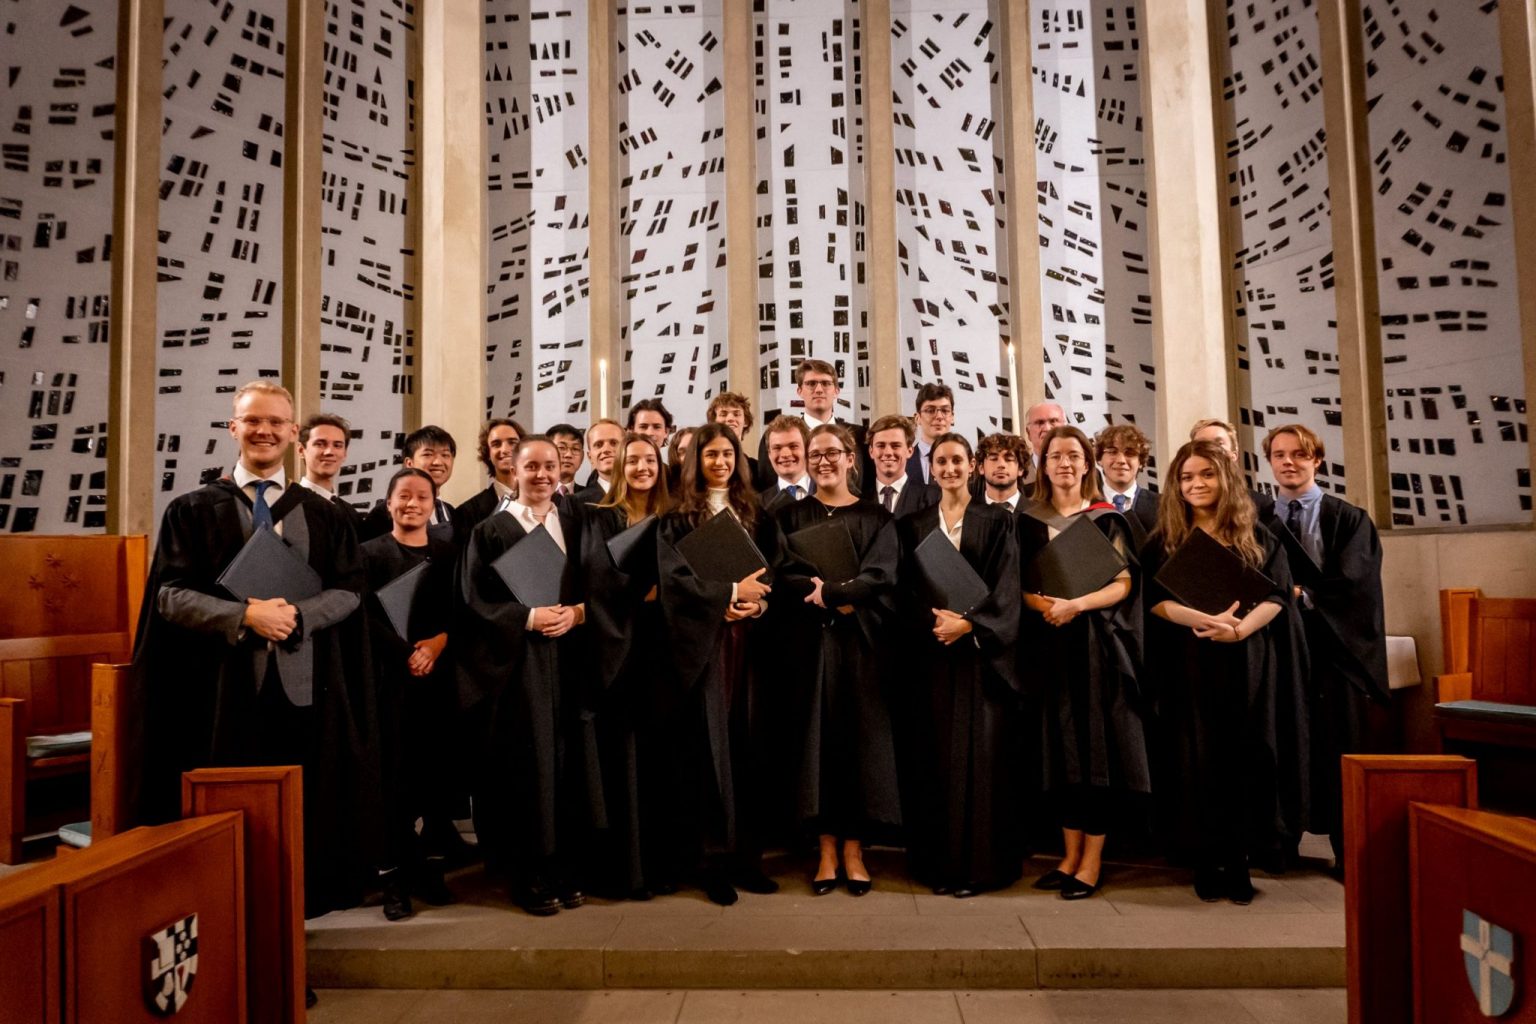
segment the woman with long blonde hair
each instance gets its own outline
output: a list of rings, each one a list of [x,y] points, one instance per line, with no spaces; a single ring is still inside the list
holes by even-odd
[[[1286,685],[1278,652],[1286,619],[1275,622],[1291,601],[1292,583],[1284,548],[1257,523],[1255,510],[1235,463],[1217,443],[1194,440],[1181,447],[1167,469],[1159,510],[1159,525],[1143,549],[1142,564],[1147,584],[1148,628],[1147,674],[1157,680],[1166,757],[1164,793],[1174,847],[1194,861],[1196,894],[1208,903],[1224,897],[1242,905],[1256,895],[1248,870],[1249,853],[1272,849],[1289,829],[1283,792],[1298,766],[1280,763],[1286,732],[1295,726],[1284,712]],[[1203,531],[1273,582],[1271,592],[1244,614],[1236,604],[1214,615],[1181,603],[1156,582],[1156,574],[1195,530]]]

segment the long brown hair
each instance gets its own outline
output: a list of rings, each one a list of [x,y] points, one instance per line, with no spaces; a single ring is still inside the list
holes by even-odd
[[[707,445],[718,438],[727,438],[734,452],[735,469],[728,486],[728,504],[743,526],[750,531],[755,527],[757,516],[757,497],[751,486],[745,459],[739,440],[732,429],[722,423],[710,423],[696,429],[687,451],[679,493],[675,507],[695,528],[708,518],[708,485],[702,471],[702,452]]]
[[[1215,467],[1221,485],[1215,511],[1213,536],[1220,542],[1236,551],[1245,562],[1256,569],[1264,563],[1265,551],[1256,538],[1257,514],[1252,500],[1234,462],[1223,447],[1212,441],[1191,441],[1181,447],[1170,464],[1158,508],[1158,529],[1162,532],[1164,549],[1169,555],[1177,550],[1193,529],[1193,510],[1183,498],[1180,477],[1185,464],[1193,457],[1203,458]]]
[[[625,511],[626,521],[634,522],[648,515],[660,516],[665,513],[671,504],[666,479],[666,467],[661,458],[660,451],[652,437],[635,432],[625,432],[617,457],[615,468],[608,492],[598,504],[598,507],[616,507]],[[635,500],[640,494],[631,490],[627,482],[623,469],[627,449],[632,442],[648,444],[657,455],[656,479],[651,489],[643,494],[643,501]]]
[[[811,440],[820,435],[833,435],[843,447],[848,461],[845,465],[845,484],[856,491],[860,476],[860,451],[855,442],[852,432],[842,424],[829,422],[821,425],[810,431]],[[810,469],[809,454],[809,442],[806,446],[806,463],[808,474]]]
[[[1064,425],[1050,429],[1041,441],[1040,450],[1037,454],[1037,468],[1031,496],[1037,504],[1048,505],[1052,504],[1053,486],[1046,468],[1047,458],[1052,441],[1059,438],[1067,438],[1075,441],[1081,448],[1084,459],[1084,473],[1081,483],[1081,496],[1091,502],[1103,500],[1093,456],[1093,445],[1085,433],[1076,426]]]

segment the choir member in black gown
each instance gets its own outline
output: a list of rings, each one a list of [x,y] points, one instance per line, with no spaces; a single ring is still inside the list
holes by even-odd
[[[940,503],[897,521],[901,552],[899,578],[912,584],[899,588],[912,638],[909,651],[917,767],[912,774],[920,786],[909,831],[914,874],[938,893],[965,897],[1010,884],[1020,873],[1022,850],[1019,839],[1021,751],[1021,719],[1015,650],[1020,614],[1019,560],[1013,519],[1001,510],[973,500],[968,488],[975,462],[968,440],[952,432],[937,438],[929,453],[932,475],[941,487]],[[965,614],[931,606],[916,559],[916,547],[935,530],[942,530],[990,589],[986,599]]]
[[[1302,423],[1275,426],[1264,439],[1263,448],[1277,483],[1277,496],[1259,501],[1259,519],[1286,544],[1309,661],[1307,675],[1310,703],[1312,785],[1311,832],[1328,834],[1335,853],[1335,870],[1343,871],[1343,827],[1341,755],[1369,750],[1367,717],[1372,701],[1384,707],[1390,703],[1381,576],[1382,550],[1376,528],[1365,511],[1333,495],[1323,494],[1315,479],[1325,454],[1320,438]]]
[[[433,478],[421,469],[403,468],[390,479],[383,502],[393,522],[392,532],[364,543],[360,549],[370,597],[365,604],[369,611],[379,722],[384,804],[383,913],[391,921],[411,916],[411,892],[435,906],[452,901],[443,879],[443,850],[425,848],[434,834],[453,825],[447,799],[451,796],[452,728],[455,706],[452,673],[445,658],[457,549],[451,540],[428,532],[437,495]],[[410,611],[406,637],[401,637],[379,603],[378,590],[425,563]],[[423,834],[418,838],[414,822],[423,819]]]
[[[803,677],[791,680],[799,714],[798,819],[802,827],[819,837],[820,860],[811,885],[817,896],[831,892],[843,877],[852,895],[867,894],[872,884],[862,856],[864,841],[892,835],[901,823],[897,769],[888,696],[878,654],[884,629],[895,626],[893,596],[899,552],[893,518],[878,504],[861,501],[848,484],[861,459],[851,433],[840,424],[824,424],[812,430],[807,462],[816,486],[815,494],[804,501],[784,503],[774,515],[784,537],[830,520],[845,525],[858,559],[858,574],[850,579],[823,579],[816,567],[786,546],[780,561],[778,585],[786,646]]]
[[[590,765],[573,755],[588,749],[578,742],[579,700],[568,700],[561,672],[564,638],[584,617],[574,564],[563,574],[560,603],[534,608],[518,602],[492,564],[542,525],[574,563],[580,550],[580,523],[573,507],[556,507],[551,498],[560,478],[558,451],[548,438],[535,434],[521,440],[513,464],[518,495],[473,529],[459,565],[456,586],[462,604],[460,632],[454,635],[459,698],[478,733],[473,785],[475,829],[490,873],[509,876],[513,898],[530,913],[546,915],[581,906],[586,897],[568,867],[580,830],[592,825]]]
[[[778,886],[761,873],[760,827],[751,798],[757,765],[751,730],[753,692],[749,632],[766,610],[770,588],[761,569],[736,582],[713,582],[696,575],[676,547],[687,535],[714,515],[731,514],[749,531],[767,560],[776,557],[776,527],[760,513],[734,431],[718,422],[697,429],[689,449],[677,505],[659,524],[657,542],[660,596],[679,707],[671,745],[678,816],[675,836],[679,861],[685,867],[702,862],[704,889],[711,900],[724,906],[736,902],[738,886],[752,892],[774,892]]]
[[[1159,508],[1159,524],[1141,555],[1149,608],[1147,670],[1159,700],[1168,786],[1161,787],[1176,848],[1195,862],[1195,891],[1206,902],[1226,897],[1245,905],[1255,896],[1248,869],[1249,852],[1270,850],[1291,827],[1282,793],[1298,769],[1281,756],[1281,735],[1287,726],[1285,700],[1293,681],[1284,680],[1280,647],[1284,641],[1283,613],[1291,593],[1291,576],[1283,547],[1268,531],[1258,527],[1254,507],[1235,464],[1217,443],[1196,440],[1181,447],[1170,465]],[[1239,619],[1237,604],[1219,614],[1207,614],[1178,602],[1155,582],[1157,572],[1195,529],[1203,530],[1273,581],[1273,592]]]
[[[609,550],[608,542],[648,517],[664,515],[670,499],[659,451],[651,438],[631,432],[625,436],[610,489],[599,504],[583,506],[582,557],[590,664],[582,699],[593,718],[602,779],[604,833],[600,836],[591,870],[598,890],[641,901],[674,888],[666,865],[657,863],[657,831],[663,827],[665,802],[661,723],[665,721],[659,665],[665,660],[665,632],[658,600],[654,531],[618,565]]]
[[[1142,613],[1134,563],[1095,591],[1070,600],[1047,594],[1026,594],[1019,651],[1038,671],[1042,783],[1063,831],[1064,855],[1057,867],[1033,883],[1037,889],[1057,889],[1069,901],[1090,896],[1098,889],[1105,838],[1130,796],[1150,793],[1150,774],[1136,675],[1141,659]],[[1089,439],[1076,427],[1060,426],[1045,435],[1037,469],[1034,499],[1018,518],[1021,566],[1028,567],[1052,540],[1083,515],[1132,561],[1131,526],[1100,494]]]

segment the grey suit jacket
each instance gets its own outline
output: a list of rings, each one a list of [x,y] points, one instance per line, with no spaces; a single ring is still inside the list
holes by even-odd
[[[305,707],[313,704],[313,635],[346,619],[359,606],[359,594],[343,589],[328,589],[297,604],[300,628],[281,645],[261,639],[243,625],[244,606],[240,602],[181,587],[163,586],[156,597],[159,611],[166,620],[184,628],[220,634],[232,646],[248,647],[258,691],[265,681],[269,660],[275,657],[277,673],[286,696],[294,706]],[[302,559],[308,560],[310,545],[308,523],[301,502],[290,509],[281,519],[283,538]],[[244,539],[249,539],[253,529],[250,507],[238,501]]]

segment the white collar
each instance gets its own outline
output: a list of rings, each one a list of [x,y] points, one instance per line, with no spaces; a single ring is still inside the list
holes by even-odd
[[[499,501],[505,502],[509,499],[514,498],[516,493],[514,489],[493,477],[491,482],[495,493]]]
[[[275,472],[266,477],[262,477],[249,470],[243,463],[238,461],[231,476],[237,486],[243,489],[248,488],[253,484],[264,480],[276,484],[278,494],[287,488],[285,469],[280,465]],[[269,504],[276,499],[269,499]]]
[[[827,420],[820,420],[812,416],[808,413],[804,413],[802,417],[806,424],[809,430],[813,430],[822,425],[835,422],[835,416]]]
[[[313,481],[305,475],[300,481],[300,485],[314,492],[327,499],[332,501],[336,500],[336,494],[331,490]]]
[[[992,498],[989,494],[984,497],[988,505],[1001,504],[1007,504],[1011,509],[1016,511],[1021,492],[1015,487],[1014,491],[1008,498],[999,500]]]
[[[1126,497],[1128,505],[1133,504],[1137,495],[1139,488],[1133,480],[1128,490],[1124,491],[1117,490],[1104,479],[1106,496],[1106,500],[1113,504],[1114,495],[1122,494]]]
[[[811,484],[811,480],[808,474],[804,474],[802,477],[796,480],[786,480],[782,478],[778,478],[777,482],[779,490],[783,491],[792,486],[799,487],[802,494],[809,494]]]
[[[895,480],[887,484],[876,481],[876,495],[880,494],[887,485],[892,488],[894,497],[899,498],[905,487],[908,481],[908,474],[904,473]]]

